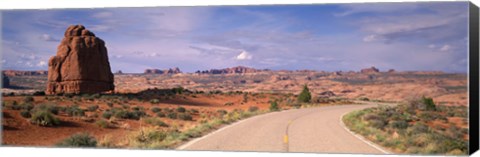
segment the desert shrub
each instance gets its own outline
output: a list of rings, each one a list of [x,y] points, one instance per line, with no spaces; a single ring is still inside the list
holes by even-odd
[[[159,117],[166,117],[165,113],[161,112],[159,112],[155,114]]]
[[[92,105],[87,108],[88,110],[88,111],[92,112],[96,111],[99,107],[98,105]]]
[[[95,124],[100,127],[103,128],[109,128],[110,127],[108,122],[105,120],[101,119],[97,121],[96,120]]]
[[[141,116],[142,117],[146,116],[146,113],[143,111],[138,110],[134,110],[134,111],[126,113],[128,114],[128,119],[130,119],[139,120]]]
[[[359,99],[359,100],[364,101],[370,101],[370,99],[366,97],[362,97],[360,98]]]
[[[129,105],[123,104],[122,107],[124,109],[129,109],[131,107]]]
[[[382,129],[386,126],[386,122],[384,120],[374,119],[376,120],[371,120],[369,121],[369,125],[373,127],[378,129]]]
[[[406,121],[402,120],[395,120],[397,121],[392,121],[389,123],[391,127],[398,129],[406,129],[408,127],[408,123]]]
[[[436,110],[436,106],[432,98],[422,97],[422,100],[426,107],[426,110],[430,111],[434,111]]]
[[[97,142],[95,138],[87,133],[77,133],[79,134],[75,134],[65,139],[59,143],[56,144],[56,146],[63,147],[96,147]]]
[[[108,101],[107,106],[112,107],[114,106],[114,104],[110,102],[109,103]]]
[[[52,126],[59,125],[60,123],[59,119],[56,118],[50,111],[46,110],[36,110],[32,115],[31,119],[31,123],[36,124],[42,126]]]
[[[155,128],[142,128],[141,130],[130,135],[129,142],[130,147],[145,148],[158,148],[158,147],[162,148],[164,147],[161,142],[165,140],[167,137],[167,132],[154,129]]]
[[[42,104],[35,106],[32,110],[38,111],[39,110],[45,110],[52,113],[56,115],[59,113],[59,107],[55,105],[47,104]]]
[[[200,112],[196,109],[191,109],[190,112],[196,114],[198,114]]]
[[[24,102],[27,103],[32,103],[34,100],[35,99],[31,96],[28,96],[24,97]]]
[[[439,114],[440,113],[429,111],[423,111],[425,112],[420,112],[422,113],[418,114],[418,118],[419,118],[424,121],[430,121],[438,119],[443,116]]]
[[[452,126],[447,129],[445,134],[451,138],[456,139],[458,139],[463,138],[463,134],[461,129],[455,126]]]
[[[68,115],[69,116],[75,116],[80,117],[85,115],[85,111],[84,110],[79,108],[79,106],[75,105],[73,106],[71,106],[66,108],[66,112]]]
[[[113,113],[110,111],[105,111],[104,113],[103,111],[102,117],[106,119],[110,119],[112,117]]]
[[[33,109],[35,107],[30,103],[26,103],[22,104],[20,108],[24,110],[29,111]]]
[[[182,87],[178,87],[176,88],[172,88],[172,92],[176,94],[181,94],[186,90]]]
[[[177,113],[173,112],[171,112],[167,114],[167,117],[171,119],[176,119],[177,117]]]
[[[168,127],[168,125],[164,122],[159,119],[159,118],[152,117],[150,118],[146,118],[145,117],[144,122],[151,125],[164,127]]]
[[[250,106],[248,109],[249,112],[253,112],[258,111],[259,108],[256,106]]]
[[[413,125],[413,126],[408,128],[407,131],[410,135],[413,135],[423,133],[429,132],[429,128],[426,124],[421,122],[418,122]]]
[[[150,101],[151,104],[156,104],[160,103],[159,99],[153,99],[151,100]]]
[[[243,103],[247,103],[248,101],[248,95],[249,94],[245,93],[243,95],[243,100],[242,101]]]
[[[45,92],[43,91],[36,91],[31,95],[38,96],[45,96]]]
[[[189,121],[193,120],[192,116],[186,113],[181,113],[179,114],[178,115],[178,119]]]
[[[20,115],[25,118],[31,118],[31,115],[29,111],[25,110],[24,110],[20,112]]]
[[[299,94],[298,99],[299,102],[307,103],[311,101],[311,94],[307,86],[308,85],[304,85],[302,92]]]
[[[151,110],[152,112],[157,113],[163,110],[157,107],[153,107]]]
[[[270,108],[269,106],[270,111],[278,111],[279,109],[279,107],[277,101],[273,101],[272,103],[271,101]]]
[[[376,114],[372,113],[368,113],[367,115],[366,113],[363,117],[364,120],[367,121],[376,120],[380,120],[381,118]]]
[[[223,116],[227,114],[228,112],[226,110],[220,109],[221,110],[217,110],[217,114],[218,112],[220,116]]]
[[[225,106],[231,106],[235,104],[232,102],[228,102],[223,105]]]
[[[186,109],[182,107],[178,107],[177,109],[176,107],[176,111],[182,113],[186,112]]]

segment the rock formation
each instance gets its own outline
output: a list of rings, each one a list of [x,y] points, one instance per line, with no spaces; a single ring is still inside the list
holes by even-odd
[[[173,69],[171,68],[163,70],[157,69],[146,69],[144,72],[144,74],[178,74],[183,72],[177,67],[173,68]]]
[[[364,69],[361,69],[361,73],[378,73],[379,71],[379,69],[378,69],[373,66],[372,67]]]
[[[114,90],[114,78],[110,68],[107,51],[104,41],[96,36],[82,25],[72,25],[68,27],[60,44],[57,48],[57,54],[49,59],[48,80],[46,91],[46,94],[79,93],[95,93]]]
[[[11,85],[9,83],[10,81],[8,77],[2,73],[2,88],[7,88]]]
[[[261,70],[247,67],[242,66],[238,66],[236,67],[221,69],[214,69],[202,71],[196,71],[196,73],[201,74],[239,74],[250,73],[254,73],[264,71],[268,71],[270,70],[266,69]]]
[[[1,72],[6,76],[32,76],[43,75],[47,75],[48,73],[48,72],[43,70],[35,71],[27,71],[11,70],[5,70]]]

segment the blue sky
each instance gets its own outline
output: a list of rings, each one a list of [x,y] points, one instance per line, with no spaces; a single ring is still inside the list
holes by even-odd
[[[82,24],[106,42],[112,71],[141,72],[147,68],[163,68],[178,67],[185,72],[191,72],[215,68],[225,68],[239,65],[277,70],[292,70],[305,69],[331,71],[349,71],[374,66],[383,71],[390,69],[403,70],[439,70],[449,72],[467,72],[468,14],[468,2],[428,2],[424,3],[384,3],[304,5],[251,6],[170,7],[128,8],[63,9],[47,10],[17,10],[1,11],[2,19],[2,67],[6,69],[27,70],[46,70],[48,66],[48,59],[56,53],[56,49],[67,27],[72,24]]]

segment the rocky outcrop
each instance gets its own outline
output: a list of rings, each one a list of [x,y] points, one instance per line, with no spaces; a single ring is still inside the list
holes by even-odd
[[[362,70],[359,72],[364,73],[378,73],[379,71],[379,69],[378,69],[373,66],[372,67],[364,69],[360,69]]]
[[[115,71],[115,74],[122,74],[124,73],[120,70],[119,69],[116,73]]]
[[[2,74],[2,88],[8,88],[10,85],[10,81],[8,77],[6,75]]]
[[[171,68],[163,70],[157,69],[146,69],[144,72],[144,74],[178,74],[183,72],[177,67],[174,68]]]
[[[196,73],[201,74],[236,74],[253,73],[265,71],[269,71],[270,70],[266,69],[261,70],[247,67],[242,66],[238,66],[236,67],[221,69],[214,69],[202,71],[196,71]]]
[[[1,72],[6,76],[10,76],[8,77],[15,76],[32,76],[43,75],[47,75],[48,73],[48,72],[43,70],[35,71],[27,71],[11,70],[5,70]]]
[[[60,44],[57,48],[57,54],[49,59],[48,80],[46,91],[46,94],[79,93],[96,93],[114,90],[114,78],[110,66],[108,58],[107,49],[103,40],[97,37],[91,32],[81,25],[72,25],[68,27]]]

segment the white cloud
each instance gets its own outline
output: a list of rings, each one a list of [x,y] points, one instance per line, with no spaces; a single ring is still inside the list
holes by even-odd
[[[369,35],[363,38],[364,43],[365,42],[371,42],[377,40],[378,36],[376,35]]]
[[[37,65],[37,66],[42,67],[47,65],[46,61],[40,61]]]
[[[112,12],[104,11],[106,12],[101,12],[93,14],[92,17],[97,18],[107,18],[112,17],[113,13]]]
[[[442,46],[440,49],[440,51],[447,51],[451,49],[451,46],[447,44],[447,45]]]
[[[436,45],[435,44],[431,44],[427,46],[430,48],[436,48]]]
[[[60,40],[55,38],[54,39],[51,35],[47,34],[42,34],[40,37],[40,39],[45,40],[43,41],[48,41],[57,42]]]
[[[251,60],[253,57],[254,56],[249,53],[245,51],[243,51],[235,58],[238,60]]]

